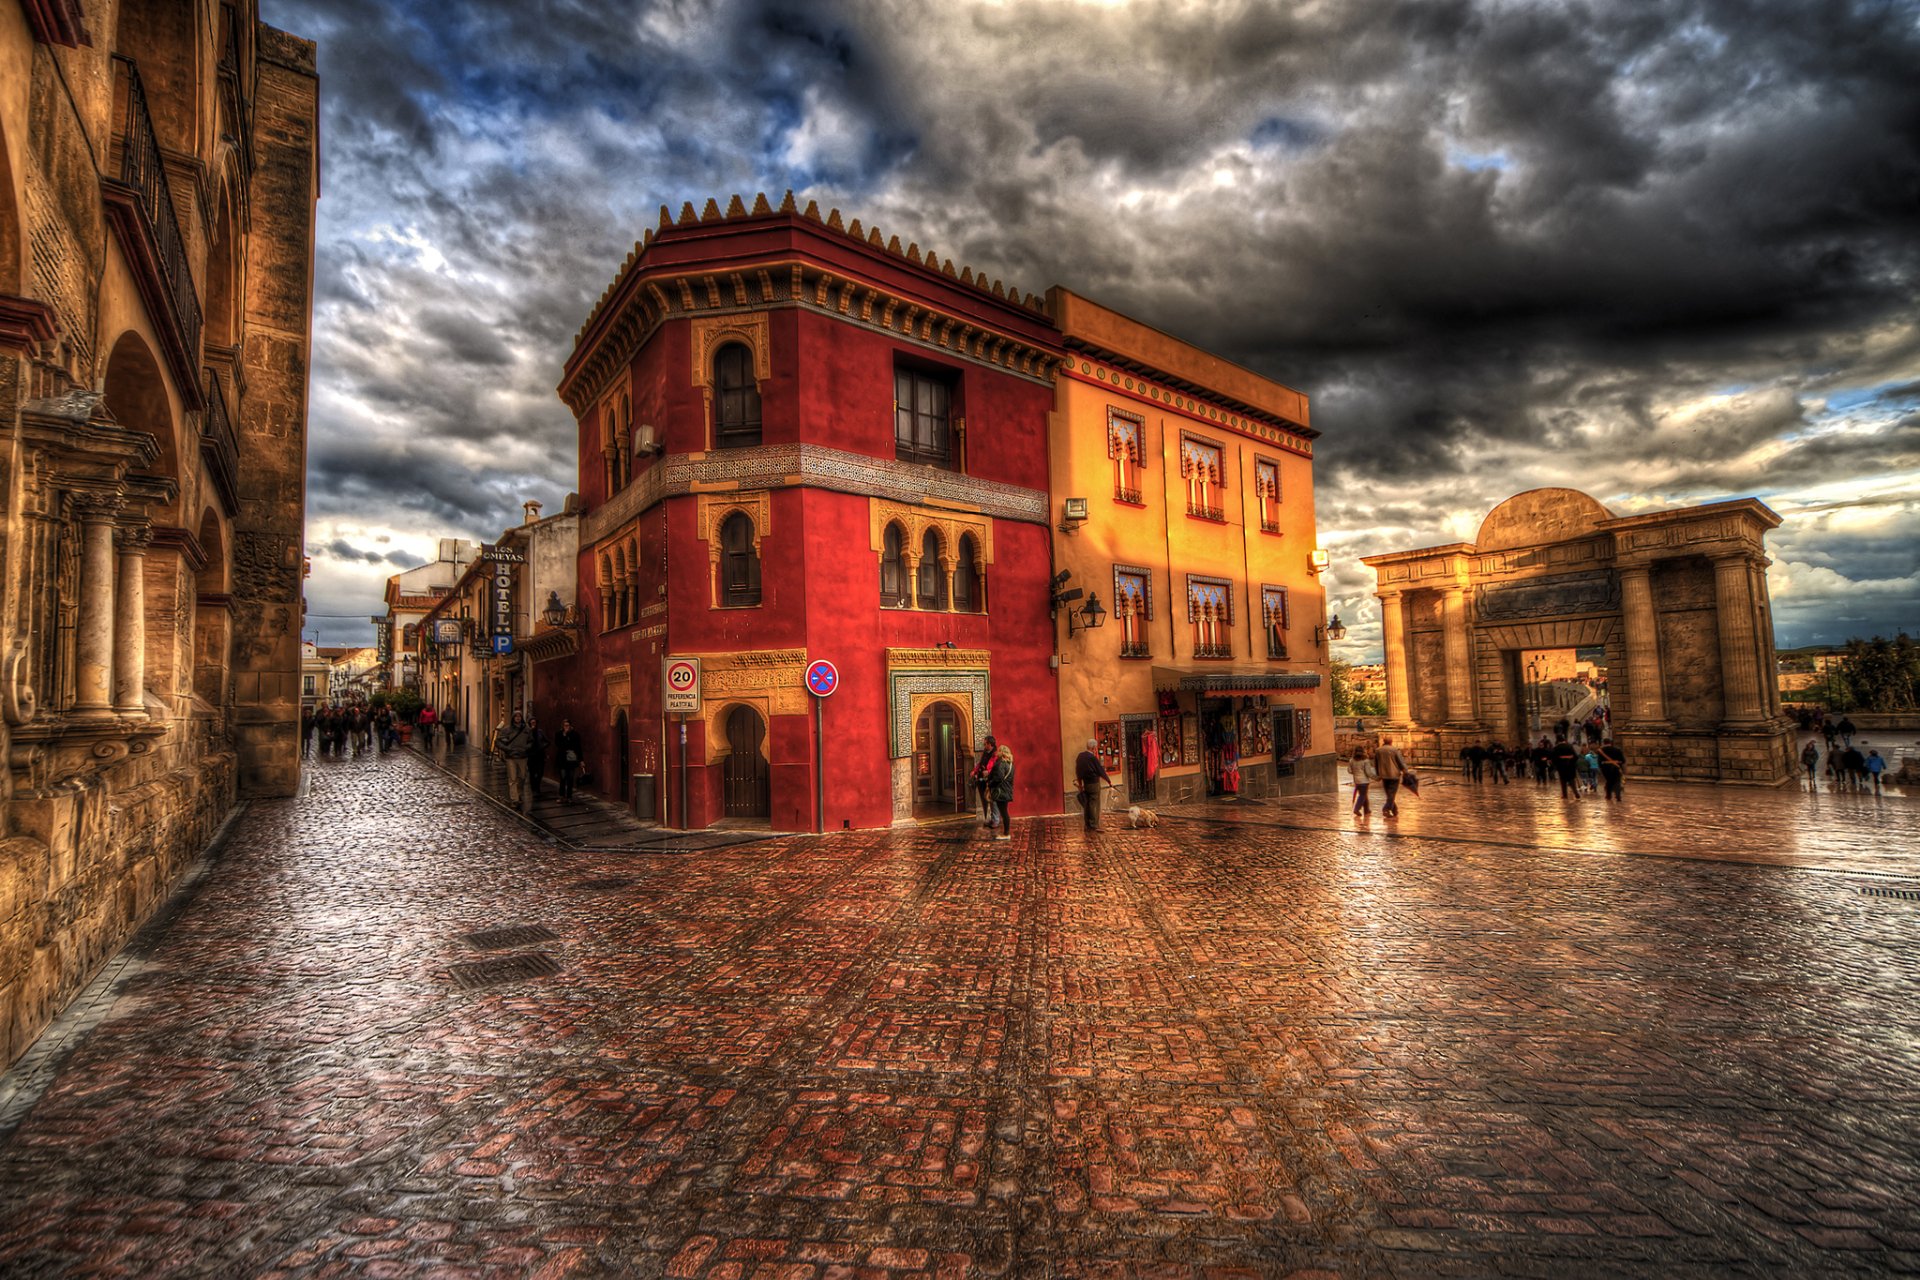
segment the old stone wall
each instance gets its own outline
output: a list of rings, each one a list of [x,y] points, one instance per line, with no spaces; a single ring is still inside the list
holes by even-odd
[[[233,808],[242,771],[235,717],[296,686],[307,326],[314,184],[312,46],[262,28],[261,64],[215,69],[254,41],[222,42],[213,27],[169,30],[164,51],[125,37],[145,11],[106,7],[85,44],[62,42],[33,7],[0,31],[0,231],[0,258],[17,245],[20,259],[0,267],[0,760],[0,1064],[12,1062],[165,897]],[[245,251],[251,292],[244,323],[222,314],[214,287],[223,240],[206,204],[215,190],[242,201],[253,193]],[[252,572],[254,616],[237,612],[228,588],[246,576],[235,561],[235,530],[266,539],[272,573]],[[141,117],[127,108],[145,77],[161,164],[121,169]],[[289,787],[298,753],[292,729],[256,747],[253,768]],[[224,408],[255,430],[234,429],[240,492],[227,484]],[[249,703],[236,703],[236,651],[249,651]],[[249,24],[255,6],[245,1],[210,11]],[[250,153],[228,144],[251,124],[259,130]],[[260,85],[259,113],[232,95]],[[283,632],[290,644],[261,648],[252,637]],[[195,295],[184,303],[171,283],[185,279]]]
[[[1680,729],[1711,729],[1725,718],[1712,568],[1703,562],[1679,561],[1657,565],[1653,577],[1668,719]],[[1711,768],[1712,751],[1694,752],[1704,768]]]
[[[299,651],[305,496],[307,395],[312,301],[314,210],[318,192],[317,95],[313,44],[263,25],[258,27],[260,68],[255,113],[258,165],[253,184],[255,219],[248,238],[247,341],[244,365],[248,396],[237,423],[242,457],[233,582],[235,737],[243,795],[291,795],[298,783]]]

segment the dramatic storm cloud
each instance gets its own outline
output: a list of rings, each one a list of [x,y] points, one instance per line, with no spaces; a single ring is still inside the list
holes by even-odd
[[[448,6],[387,0],[272,0],[267,19],[319,41],[325,116],[310,499],[313,621],[326,640],[361,641],[396,549],[429,555],[436,536],[487,537],[518,518],[522,499],[561,500],[577,468],[570,418],[552,393],[575,330],[658,205],[788,188],[1036,292],[1057,281],[1306,390],[1314,402],[1320,530],[1353,658],[1378,651],[1378,611],[1360,555],[1471,537],[1488,506],[1522,488],[1558,483],[1586,490],[1620,512],[1754,494],[1788,518],[1773,540],[1773,592],[1783,645],[1920,626],[1920,25],[1908,0],[1542,3],[1364,0],[1306,3],[668,0],[648,5],[539,0]]]

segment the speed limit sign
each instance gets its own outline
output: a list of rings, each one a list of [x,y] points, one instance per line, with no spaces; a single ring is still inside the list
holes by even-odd
[[[694,715],[699,713],[701,700],[701,660],[696,657],[668,657],[663,669],[663,709],[669,715]]]

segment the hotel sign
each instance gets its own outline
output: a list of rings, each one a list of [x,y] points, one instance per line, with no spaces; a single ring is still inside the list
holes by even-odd
[[[481,547],[482,558],[491,565],[489,614],[492,654],[503,655],[511,652],[513,628],[513,565],[525,563],[525,553],[519,549],[488,544]]]

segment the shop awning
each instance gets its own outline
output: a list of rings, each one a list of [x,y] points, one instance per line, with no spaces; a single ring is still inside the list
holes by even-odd
[[[1221,664],[1186,669],[1162,667],[1153,667],[1154,688],[1158,692],[1183,692],[1237,694],[1262,693],[1315,688],[1321,684],[1321,676],[1315,672],[1286,671],[1263,667]]]

